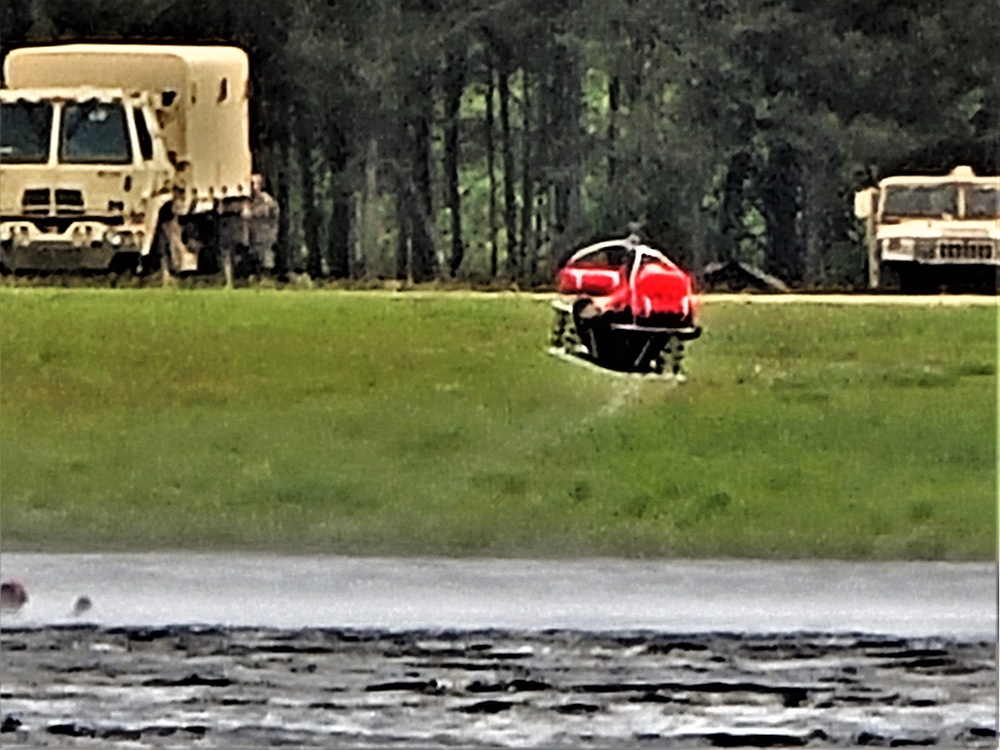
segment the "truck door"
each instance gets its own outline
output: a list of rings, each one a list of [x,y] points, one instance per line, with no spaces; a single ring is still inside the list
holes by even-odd
[[[132,128],[136,152],[131,190],[137,207],[136,213],[141,215],[146,228],[147,241],[145,242],[143,254],[149,252],[156,229],[159,211],[162,206],[170,197],[169,187],[171,171],[166,160],[166,156],[155,126],[155,120],[151,111],[140,102],[136,101],[130,105],[130,123]]]

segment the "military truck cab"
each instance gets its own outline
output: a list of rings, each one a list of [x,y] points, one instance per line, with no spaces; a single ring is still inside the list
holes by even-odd
[[[0,90],[0,164],[3,170],[0,193],[0,262],[8,269],[134,269],[151,250],[161,209],[172,200],[171,179],[173,171],[159,135],[153,110],[146,95],[126,93],[119,89],[78,89],[69,94],[61,89]]]
[[[882,180],[875,186],[855,194],[855,215],[865,220],[870,288],[898,288],[906,292],[934,292],[943,287],[984,287],[996,289],[1000,271],[1000,176],[977,176],[968,166],[959,166],[947,175],[892,176]]]
[[[179,272],[224,270],[231,279],[234,266],[265,269],[272,260],[277,231],[277,207],[252,171],[248,111],[248,61],[246,53],[233,47],[154,45],[77,44],[13,49],[4,60],[0,138],[0,260],[7,270],[29,269],[74,270],[137,266]]]

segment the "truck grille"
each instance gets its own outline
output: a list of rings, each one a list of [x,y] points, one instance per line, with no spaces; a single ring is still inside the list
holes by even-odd
[[[994,243],[988,239],[972,239],[968,240],[956,239],[942,239],[937,242],[937,254],[940,259],[990,260],[996,257]]]
[[[915,239],[915,257],[919,259],[928,260],[935,258],[936,252],[934,239],[920,238]]]
[[[57,189],[55,192],[55,210],[56,214],[82,214],[84,209],[84,203],[81,191],[75,190]]]
[[[22,206],[23,210],[26,215],[48,215],[50,211],[51,192],[47,189],[29,189],[24,192],[22,200]]]
[[[22,208],[26,216],[72,216],[84,214],[84,201],[80,190],[58,189],[54,190],[54,203],[53,199],[53,191],[46,189],[26,189],[22,198]]]

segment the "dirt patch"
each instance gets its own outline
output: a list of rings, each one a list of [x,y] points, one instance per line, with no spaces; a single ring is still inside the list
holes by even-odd
[[[193,627],[141,628],[68,626],[15,630],[5,628],[0,636],[2,744],[237,747],[249,745],[446,747],[451,746],[678,746],[927,745],[996,747],[996,642],[801,633],[769,636],[720,634],[590,633],[571,631],[404,631]]]

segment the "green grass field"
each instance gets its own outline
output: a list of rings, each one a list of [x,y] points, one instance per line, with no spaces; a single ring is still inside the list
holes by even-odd
[[[692,345],[685,385],[616,378],[545,355],[551,309],[538,299],[250,290],[67,290],[0,288],[0,536],[4,550],[260,549],[361,554],[706,556],[993,559],[997,551],[996,308],[711,304],[702,309],[706,335]]]

